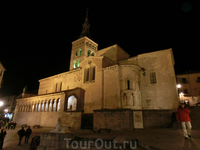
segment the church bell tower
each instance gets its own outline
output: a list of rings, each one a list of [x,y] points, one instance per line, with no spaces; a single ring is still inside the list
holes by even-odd
[[[91,40],[90,38],[91,38],[89,30],[90,25],[88,21],[88,9],[86,9],[86,15],[85,22],[84,22],[82,31],[78,39],[72,42],[71,58],[70,61],[70,70],[80,67],[80,63],[88,57],[93,56],[95,56],[98,49],[98,44]]]

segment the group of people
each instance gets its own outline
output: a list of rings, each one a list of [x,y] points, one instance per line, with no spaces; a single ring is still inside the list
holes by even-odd
[[[6,121],[5,128],[9,130],[11,127],[11,131],[13,128],[14,130],[17,124],[17,123],[12,121],[11,122],[7,122]]]
[[[32,128],[31,130],[29,125],[25,132],[24,127],[22,127],[22,129],[17,132],[19,136],[19,144],[17,145],[21,145],[21,142],[24,136],[25,136],[25,143],[28,143],[29,138],[32,132]]]
[[[19,141],[18,145],[21,145],[21,142],[24,136],[25,136],[25,143],[28,143],[29,138],[32,132],[32,128],[31,130],[29,125],[25,132],[24,127],[21,127],[23,128],[16,133],[19,135]],[[4,130],[4,126],[1,130],[0,135],[0,149],[2,149],[4,141],[5,138],[7,133],[5,129]]]

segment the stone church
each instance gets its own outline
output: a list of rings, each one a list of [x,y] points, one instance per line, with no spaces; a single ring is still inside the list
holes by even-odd
[[[38,125],[49,127],[55,127],[58,119],[61,117],[62,125],[72,127],[79,130],[89,115],[92,119],[91,123],[95,129],[106,128],[125,129],[137,128],[134,125],[134,121],[138,122],[133,116],[133,114],[139,112],[138,117],[140,122],[144,120],[143,111],[146,110],[169,110],[177,108],[178,102],[175,73],[174,68],[174,60],[173,53],[171,48],[142,54],[132,57],[124,50],[116,44],[98,51],[98,44],[92,40],[91,40],[89,31],[88,12],[87,12],[82,31],[78,39],[72,42],[70,65],[70,70],[56,75],[39,80],[39,88],[37,96],[27,97],[25,96],[21,98],[17,99],[17,104],[14,116],[14,120],[20,125],[23,124],[27,124],[31,126]],[[117,127],[113,124],[110,128],[105,119],[105,118],[110,116],[111,123],[117,121],[114,119],[122,115],[121,120],[122,124],[131,124],[130,127],[123,126]]]

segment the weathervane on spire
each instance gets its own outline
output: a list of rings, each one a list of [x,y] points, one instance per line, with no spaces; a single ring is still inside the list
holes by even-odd
[[[86,9],[86,15],[85,22],[84,22],[82,31],[79,37],[80,38],[86,36],[89,38],[91,38],[89,30],[90,25],[88,21],[88,13],[89,9],[87,7]]]

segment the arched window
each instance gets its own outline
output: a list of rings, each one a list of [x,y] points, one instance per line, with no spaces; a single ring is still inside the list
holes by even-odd
[[[89,68],[85,68],[84,73],[84,80],[85,82],[89,81]]]
[[[35,104],[35,112],[37,112],[37,104]]]
[[[78,67],[80,67],[79,62],[80,64],[80,59],[78,59],[77,64]]]
[[[91,52],[89,49],[88,52],[87,56],[90,56]]]
[[[55,88],[55,92],[57,92],[58,83],[56,83]]]
[[[130,80],[127,80],[127,89],[130,90]]]
[[[91,74],[92,72],[92,80],[95,80],[95,66],[94,66],[90,69],[92,70]]]
[[[91,56],[94,56],[94,52],[93,53],[92,51]]]
[[[75,58],[77,56],[77,52],[75,52]]]
[[[60,99],[58,99],[57,102],[57,111],[60,111]]]
[[[32,104],[32,112],[34,112],[34,104]]]
[[[83,50],[79,49],[79,56],[81,56],[81,51]]]
[[[55,98],[53,101],[53,112],[56,111],[56,103],[57,105]]]
[[[76,68],[77,67],[77,63],[75,59],[73,65],[73,68]]]
[[[125,106],[127,105],[127,96],[125,92],[123,95],[123,103],[122,101],[124,107]]]
[[[133,89],[133,81],[131,77],[127,77],[125,80],[125,88],[126,90],[130,90]]]
[[[44,109],[44,101],[42,101],[42,105],[41,110],[43,113]]]
[[[38,106],[38,112],[40,112],[41,107],[41,103],[39,101]]]
[[[60,84],[60,91],[62,91],[62,81]]]
[[[45,111],[44,109],[45,112],[48,111],[48,101],[46,99],[45,104]]]
[[[49,105],[49,112],[52,111],[52,100],[50,100]]]
[[[84,82],[88,82],[89,81],[90,82],[95,80],[95,72],[96,68],[93,64],[91,65],[90,65],[84,69]]]
[[[77,101],[76,97],[72,95],[72,97],[71,95],[68,99],[67,110],[72,111],[76,110],[77,108]]]

